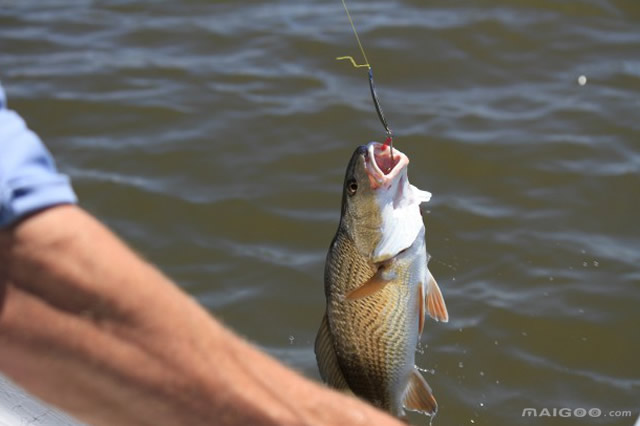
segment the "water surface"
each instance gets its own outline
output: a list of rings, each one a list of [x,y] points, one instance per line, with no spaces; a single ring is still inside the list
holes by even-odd
[[[631,425],[637,416],[640,393],[640,271],[640,146],[640,2],[620,0],[532,1],[462,1],[374,0],[349,3],[375,72],[379,95],[400,149],[411,157],[410,178],[415,185],[434,194],[425,214],[432,272],[442,287],[452,320],[447,324],[428,323],[417,358],[441,406],[435,425],[588,424]],[[342,178],[349,157],[356,145],[384,138],[369,97],[366,73],[333,58],[359,54],[340,1],[102,1],[4,1],[0,1],[0,78],[14,107],[46,141],[62,170],[71,176],[83,206],[110,226],[233,329],[309,377],[319,378],[312,346],[323,308],[323,258],[337,226]],[[604,413],[596,418],[522,418],[526,408],[598,408]],[[605,416],[611,410],[631,410],[634,418]],[[426,424],[427,418],[415,415],[414,424]]]

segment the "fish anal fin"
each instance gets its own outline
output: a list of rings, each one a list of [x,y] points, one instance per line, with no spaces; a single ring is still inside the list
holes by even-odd
[[[405,391],[403,404],[406,409],[423,413],[433,416],[437,413],[437,403],[433,395],[430,387],[422,375],[414,368],[410,376],[409,382]]]
[[[346,298],[350,300],[355,300],[363,298],[371,295],[383,289],[391,280],[391,275],[384,267],[380,267],[374,276],[367,281],[359,287],[352,291],[347,294]]]
[[[440,289],[433,276],[429,272],[427,291],[426,298],[427,312],[435,321],[448,322],[448,313],[444,299]]]
[[[426,308],[425,305],[426,301],[423,292],[423,287],[422,283],[419,283],[418,288],[418,326],[419,324],[418,334],[421,335],[423,331],[424,327],[425,319],[425,312]]]
[[[340,368],[330,332],[329,325],[326,313],[324,314],[315,342],[315,352],[320,374],[323,380],[331,387],[342,390],[349,390],[348,385]]]

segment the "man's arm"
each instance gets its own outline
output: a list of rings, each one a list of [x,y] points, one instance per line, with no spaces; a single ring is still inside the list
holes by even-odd
[[[395,420],[356,399],[338,394],[303,378],[257,350],[224,328],[196,303],[154,268],[142,260],[92,217],[75,206],[58,206],[43,211],[0,233],[0,370],[35,395],[66,410],[81,420],[97,425],[325,424],[346,425],[398,424]]]

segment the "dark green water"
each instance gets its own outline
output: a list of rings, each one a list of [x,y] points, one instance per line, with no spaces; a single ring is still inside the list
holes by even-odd
[[[639,413],[640,381],[640,2],[633,0],[481,1],[351,0],[351,11],[376,73],[379,94],[399,148],[411,157],[411,183],[434,194],[425,216],[432,271],[444,293],[452,320],[447,324],[428,323],[417,358],[441,406],[434,425],[536,425],[633,424]],[[0,77],[12,108],[19,111],[52,149],[60,168],[71,176],[82,203],[232,328],[311,378],[318,379],[312,345],[324,307],[322,278],[324,257],[337,225],[343,172],[354,146],[384,137],[369,97],[366,73],[333,58],[359,54],[340,1],[102,1],[0,1]],[[599,417],[521,417],[526,408],[600,408]],[[611,410],[631,410],[629,418],[610,415]],[[429,419],[415,415],[412,422],[425,425]]]

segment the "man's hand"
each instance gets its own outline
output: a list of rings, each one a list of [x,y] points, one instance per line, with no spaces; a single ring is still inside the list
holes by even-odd
[[[74,206],[58,206],[37,213],[9,229],[0,231],[0,371],[42,399],[64,409],[81,420],[96,425],[265,425],[274,424],[391,425],[399,423],[385,414],[353,398],[336,393],[305,379],[254,348],[213,320],[207,312],[154,268],[143,261],[91,216]]]

